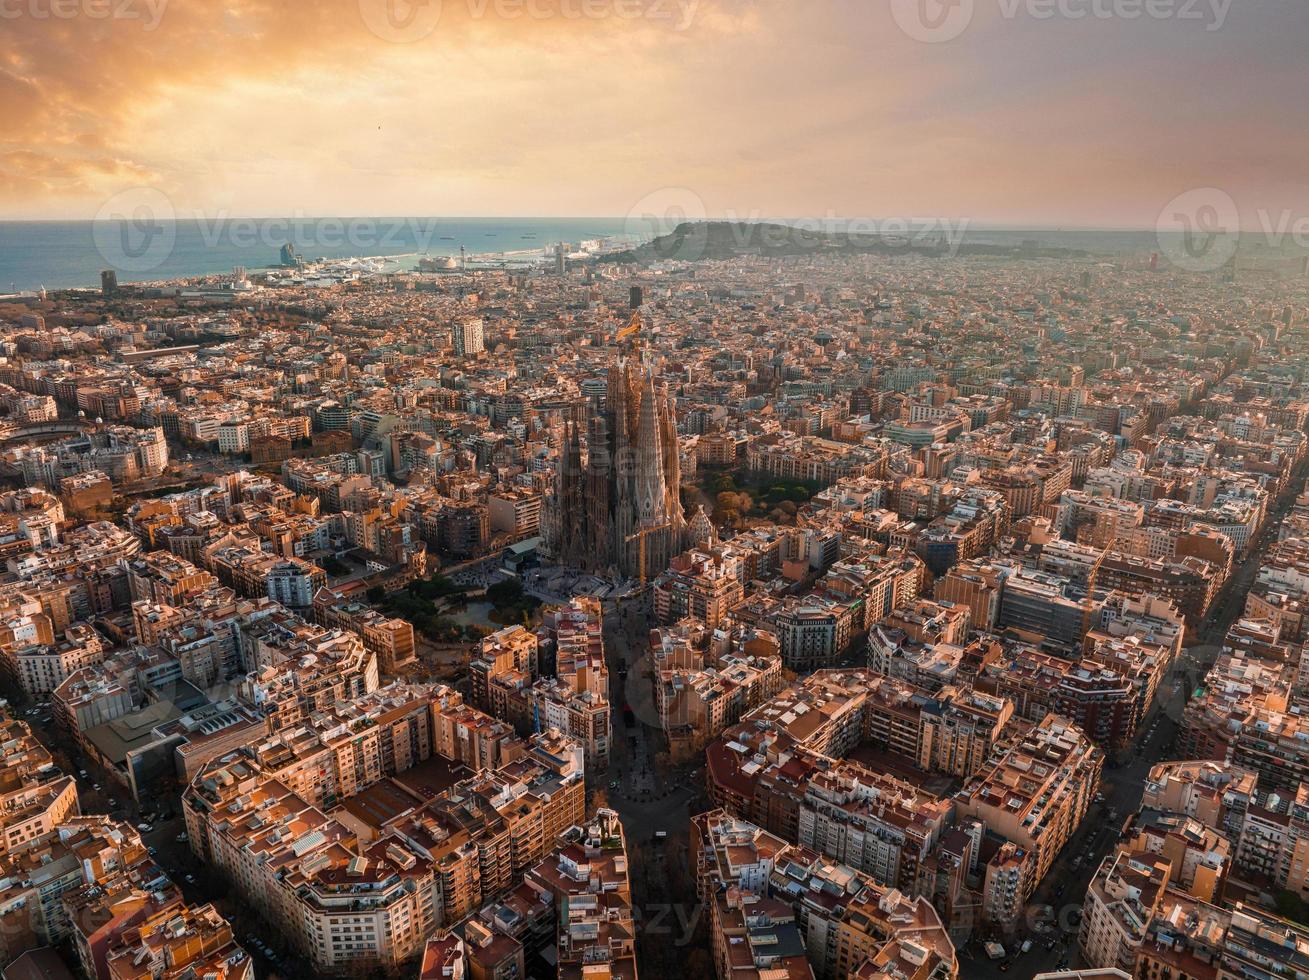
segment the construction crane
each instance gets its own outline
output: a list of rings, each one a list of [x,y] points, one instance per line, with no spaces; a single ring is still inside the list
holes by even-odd
[[[634,310],[627,326],[619,330],[615,336],[615,343],[622,344],[634,338],[639,337],[643,328],[643,322],[639,310]],[[635,345],[635,339],[632,344]]]

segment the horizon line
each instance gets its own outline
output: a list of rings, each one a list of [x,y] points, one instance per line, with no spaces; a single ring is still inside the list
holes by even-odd
[[[1011,223],[1003,221],[978,221],[962,216],[932,215],[905,216],[889,215],[819,218],[808,216],[762,216],[750,217],[708,216],[669,222],[669,229],[685,224],[726,223],[749,224],[806,222],[820,225],[813,231],[822,231],[824,224],[840,225],[855,222],[926,222],[948,220],[968,223],[964,230],[1058,232],[1159,233],[1159,229],[1143,225],[1091,225],[1067,223]],[[154,219],[162,222],[181,223],[206,221],[298,221],[302,222],[376,220],[470,221],[645,221],[648,217],[634,218],[623,215],[503,215],[345,214],[201,214],[197,215]],[[33,218],[0,216],[0,224],[88,224],[127,220],[123,218],[80,217],[62,218]],[[1240,232],[1264,230],[1241,227]]]

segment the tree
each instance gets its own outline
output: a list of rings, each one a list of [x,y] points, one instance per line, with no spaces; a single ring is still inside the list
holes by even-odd
[[[369,588],[365,593],[366,597],[370,603],[375,604],[383,602],[386,597],[386,589],[378,584]]]
[[[509,578],[495,583],[488,588],[486,594],[488,600],[497,608],[501,608],[520,605],[524,597],[524,590],[521,581],[516,578]]]
[[[742,510],[749,507],[749,497],[730,491],[724,491],[717,494],[713,517],[716,523],[733,525],[740,520]],[[745,497],[743,509],[742,502],[742,497]]]
[[[1278,914],[1287,919],[1303,924],[1309,924],[1309,904],[1293,892],[1284,889],[1276,897],[1276,909]]]

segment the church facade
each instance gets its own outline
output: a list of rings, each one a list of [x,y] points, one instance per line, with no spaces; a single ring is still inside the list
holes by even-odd
[[[647,580],[658,574],[685,546],[689,530],[680,500],[680,464],[674,405],[666,385],[656,386],[652,371],[635,358],[620,355],[610,369],[605,404],[593,407],[583,436],[578,423],[567,424],[557,472],[548,528],[550,549],[561,564],[595,573]]]

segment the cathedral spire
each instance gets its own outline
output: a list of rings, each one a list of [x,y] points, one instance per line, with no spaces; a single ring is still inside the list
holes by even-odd
[[[636,499],[638,523],[640,527],[652,527],[665,523],[667,519],[666,483],[663,462],[663,441],[660,423],[660,414],[652,377],[648,372],[643,376],[637,434],[636,457]]]

